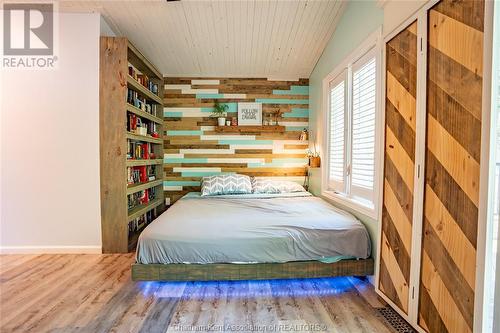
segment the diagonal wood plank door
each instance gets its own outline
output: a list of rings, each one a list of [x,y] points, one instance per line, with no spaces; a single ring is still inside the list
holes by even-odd
[[[386,44],[386,62],[385,141],[384,172],[384,194],[382,212],[382,223],[379,283],[379,290],[404,312],[408,315],[411,253],[415,155],[416,119],[417,61],[417,22],[415,21]]]
[[[428,67],[427,90],[427,131],[423,229],[421,271],[418,324],[428,332],[472,332],[473,323],[476,252],[478,213],[481,131],[483,51],[484,0],[471,1],[441,1],[428,12]]]

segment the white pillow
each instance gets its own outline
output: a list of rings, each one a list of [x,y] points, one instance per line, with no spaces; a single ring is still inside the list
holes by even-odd
[[[207,196],[229,194],[247,194],[252,193],[252,189],[251,180],[249,176],[236,174],[230,174],[228,175],[219,175],[204,177],[202,179],[201,196]]]
[[[269,179],[256,177],[252,179],[253,193],[284,193],[303,192],[307,191],[300,185],[294,182],[290,181],[279,180]]]

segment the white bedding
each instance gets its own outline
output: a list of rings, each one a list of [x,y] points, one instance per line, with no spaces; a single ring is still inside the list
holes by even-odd
[[[248,263],[281,262],[311,260],[329,260],[348,257],[363,258],[369,257],[371,251],[368,233],[363,224],[350,214],[329,204],[322,199],[303,193],[275,194],[224,195],[213,197],[202,197],[197,193],[190,193],[181,199],[149,225],[140,235],[136,256],[137,262],[142,264],[165,263]]]

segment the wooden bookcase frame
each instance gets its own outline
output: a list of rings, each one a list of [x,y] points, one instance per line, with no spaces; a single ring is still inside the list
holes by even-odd
[[[155,208],[157,216],[165,209],[163,185],[163,76],[148,59],[124,37],[100,37],[100,102],[100,166],[102,253],[125,253],[134,249],[140,230],[129,236],[128,222]],[[132,113],[144,120],[155,122],[158,126],[159,138],[140,135],[126,131],[127,113]],[[157,165],[156,180],[128,186],[127,181],[127,166]],[[140,160],[127,160],[127,140],[131,140],[153,144],[156,159]],[[127,88],[134,90],[151,102],[158,104],[156,114],[151,114],[127,103]],[[140,205],[129,210],[127,203],[127,195],[153,187],[156,187],[156,198],[146,204]],[[154,83],[158,84],[158,95],[154,94],[128,74],[129,63],[142,73],[147,75]]]

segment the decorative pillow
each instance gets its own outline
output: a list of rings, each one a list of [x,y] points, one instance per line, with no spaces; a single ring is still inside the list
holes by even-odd
[[[202,182],[202,196],[220,195],[227,194],[247,194],[252,193],[252,187],[250,177],[248,176],[236,174],[231,174],[227,175],[217,175],[213,176],[203,177]]]
[[[300,185],[294,182],[290,181],[277,180],[262,178],[258,178],[252,178],[253,193],[284,193],[303,192],[307,191]]]

